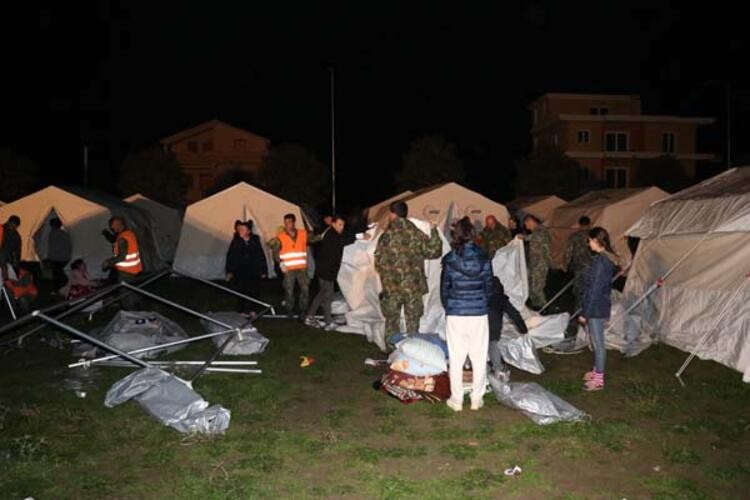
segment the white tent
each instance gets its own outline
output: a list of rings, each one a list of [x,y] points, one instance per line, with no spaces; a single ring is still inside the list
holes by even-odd
[[[155,254],[155,250],[150,242],[150,228],[143,221],[142,215],[137,210],[120,207],[115,204],[106,204],[95,201],[96,195],[74,194],[72,190],[64,190],[54,186],[50,186],[37,192],[0,207],[0,220],[5,221],[10,215],[18,215],[21,219],[19,230],[22,241],[22,260],[36,262],[43,260],[47,254],[47,237],[49,230],[49,220],[55,217],[60,218],[71,238],[73,259],[82,258],[86,263],[89,271],[93,276],[100,277],[104,275],[101,269],[101,263],[112,255],[112,245],[102,236],[101,231],[107,229],[109,219],[115,215],[124,217],[129,227],[135,231],[139,240],[140,253],[146,270],[152,270],[162,266],[162,262]],[[102,200],[107,196],[99,196]]]
[[[540,196],[518,197],[506,205],[511,212],[524,214],[530,214],[536,217],[545,223],[549,222],[555,209],[560,206],[564,205],[566,201],[554,195],[544,195]],[[501,221],[504,225],[506,221]]]
[[[273,276],[273,263],[271,254],[265,243],[277,234],[279,226],[283,226],[283,216],[288,213],[295,214],[298,227],[303,226],[304,221],[300,207],[243,182],[210,196],[187,207],[173,265],[176,271],[206,279],[224,279],[226,254],[233,235],[235,220],[254,220],[254,232],[259,236],[266,254],[270,275]]]
[[[493,215],[501,222],[506,221],[509,215],[505,206],[456,183],[450,182],[419,190],[403,200],[408,204],[410,217],[420,218],[429,221],[443,221],[452,205],[458,219],[468,215],[478,229],[483,228],[485,216]]]
[[[406,199],[414,193],[409,190],[403,192],[387,199],[368,208],[365,214],[368,222],[381,222],[384,218],[388,211],[390,204],[394,202]]]
[[[639,219],[650,205],[669,196],[666,192],[656,187],[646,188],[608,189],[593,191],[555,209],[551,218],[547,225],[550,229],[552,241],[552,256],[554,265],[560,268],[563,264],[564,254],[568,238],[578,229],[578,219],[584,215],[590,218],[592,226],[602,226],[609,232],[611,241],[615,250],[624,261],[628,261],[630,254],[625,233],[627,229]]]
[[[750,195],[750,167],[733,169],[674,195],[652,206],[635,225],[628,230],[628,235],[641,239],[624,291],[626,304],[631,304],[660,278],[666,276],[661,287],[654,291],[631,315],[639,321],[641,335],[649,336],[690,353],[698,346],[697,354],[702,359],[713,360],[744,373],[744,382],[750,382],[750,275]]]
[[[124,201],[140,208],[146,212],[152,218],[154,230],[154,234],[157,250],[162,260],[169,262],[173,261],[175,252],[179,239],[180,231],[182,224],[182,218],[179,211],[162,204],[140,194],[135,194],[124,199]]]

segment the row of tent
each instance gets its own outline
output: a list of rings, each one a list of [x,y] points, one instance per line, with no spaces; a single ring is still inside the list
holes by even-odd
[[[750,168],[736,168],[671,196],[658,188],[614,189],[593,191],[568,203],[556,197],[525,198],[503,205],[452,182],[413,192],[407,191],[366,210],[369,222],[384,223],[389,203],[398,200],[407,201],[411,217],[436,223],[447,232],[451,220],[468,215],[478,228],[490,214],[505,222],[510,213],[530,213],[542,219],[552,234],[553,260],[560,266],[567,238],[575,230],[579,216],[587,215],[594,224],[608,229],[621,256],[630,256],[625,236],[641,238],[622,296],[634,302],[668,272],[661,288],[632,313],[639,332],[690,352],[712,328],[721,332],[699,351],[700,357],[715,360],[750,375],[750,290],[736,290],[747,282],[750,263]],[[187,207],[184,214],[138,195],[123,200],[73,189],[62,189],[52,186],[0,207],[0,222],[15,214],[22,218],[23,261],[40,261],[45,255],[47,221],[58,216],[71,234],[74,258],[85,258],[92,273],[97,273],[101,262],[111,254],[111,247],[100,234],[113,214],[123,216],[137,233],[147,270],[171,265],[177,271],[207,279],[223,278],[225,253],[237,219],[256,221],[254,229],[263,243],[278,231],[284,214],[291,213],[307,223],[300,207],[243,182]],[[378,287],[378,278],[370,276],[359,286]],[[731,303],[728,312],[721,305]],[[271,253],[265,249],[270,264]]]

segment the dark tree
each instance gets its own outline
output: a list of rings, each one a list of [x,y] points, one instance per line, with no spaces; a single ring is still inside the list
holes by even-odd
[[[583,177],[583,169],[577,161],[565,155],[557,147],[541,147],[527,158],[516,162],[516,180],[515,187],[517,196],[529,196],[554,194],[566,199],[572,199],[579,195],[584,186]]]
[[[257,179],[253,172],[251,172],[239,166],[238,166],[225,169],[218,174],[213,185],[202,193],[204,197],[210,196],[242,182],[253,185],[257,185]]]
[[[259,182],[263,188],[276,195],[295,203],[317,206],[326,201],[330,193],[330,170],[316,158],[315,154],[303,146],[295,144],[282,144],[272,149],[266,157],[259,172]]]
[[[662,156],[657,158],[643,160],[639,163],[635,181],[635,185],[644,187],[649,186],[656,186],[668,192],[673,193],[683,189],[689,186],[695,182],[693,178],[689,176],[681,162],[672,156]]]
[[[26,157],[18,154],[7,148],[0,148],[0,201],[9,202],[31,193],[38,187],[39,179],[37,166],[33,161]]]
[[[127,156],[120,167],[117,185],[119,192],[124,196],[140,193],[156,201],[173,206],[183,205],[188,183],[188,179],[174,155],[157,147],[153,147],[138,151]]]
[[[414,190],[441,183],[450,182],[462,182],[466,176],[463,160],[458,157],[456,145],[447,141],[442,136],[424,136],[412,142],[409,149],[402,157],[401,169],[396,174],[395,180],[398,191],[410,189]]]

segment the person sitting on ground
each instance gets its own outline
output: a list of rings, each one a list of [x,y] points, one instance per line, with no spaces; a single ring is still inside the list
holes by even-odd
[[[467,354],[473,367],[473,376],[471,396],[471,410],[479,410],[483,405],[483,397],[485,392],[489,334],[488,311],[488,302],[493,291],[492,268],[486,253],[475,245],[475,229],[469,218],[465,216],[456,223],[453,230],[452,249],[442,260],[441,286],[440,290],[442,303],[446,313],[446,337],[449,354],[449,373],[451,396],[446,402],[447,406],[455,411],[461,411],[464,398],[463,369]]]
[[[592,342],[595,360],[594,367],[591,371],[584,374],[584,391],[596,391],[604,389],[604,374],[606,359],[606,349],[604,335],[604,327],[611,314],[611,287],[612,279],[617,271],[617,257],[611,245],[608,232],[603,227],[595,227],[589,233],[589,247],[596,254],[587,271],[584,280],[584,290],[582,300],[582,312],[578,319],[581,325],[586,326]]]
[[[67,284],[59,291],[62,296],[68,300],[76,299],[87,296],[93,293],[99,286],[98,282],[90,278],[88,272],[87,267],[84,260],[79,258],[73,261],[70,266],[70,276]]]
[[[266,258],[258,236],[252,233],[253,221],[235,223],[235,234],[228,249],[225,268],[227,281],[239,292],[250,297],[257,298],[259,294],[260,280],[265,278],[268,273]],[[253,318],[257,315],[252,308],[252,304],[242,297],[238,297],[238,306],[240,314]]]
[[[489,331],[489,352],[490,363],[495,373],[503,370],[504,366],[498,344],[501,336],[503,323],[503,317],[507,314],[509,318],[513,323],[521,334],[528,334],[528,328],[518,310],[514,307],[509,298],[505,293],[504,288],[499,278],[493,276],[493,288],[488,307]]]
[[[24,313],[30,311],[32,306],[38,295],[38,290],[34,282],[32,273],[22,265],[19,265],[18,271],[16,279],[6,279],[2,282],[15,302]]]

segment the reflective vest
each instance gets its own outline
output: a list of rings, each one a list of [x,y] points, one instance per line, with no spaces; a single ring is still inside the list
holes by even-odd
[[[32,275],[27,269],[20,269],[16,280],[6,280],[5,285],[13,294],[14,298],[17,300],[28,295],[34,298],[36,298],[38,294],[38,290],[34,284]]]
[[[113,251],[115,256],[118,254],[120,240],[124,239],[127,243],[127,254],[125,260],[115,264],[115,267],[118,271],[130,274],[139,274],[143,269],[139,252],[137,239],[134,232],[130,230],[125,230],[118,235],[114,245]]]
[[[297,236],[295,241],[285,232],[280,232],[278,236],[281,246],[279,253],[280,263],[289,271],[298,270],[307,268],[307,232],[303,229],[297,229]]]

